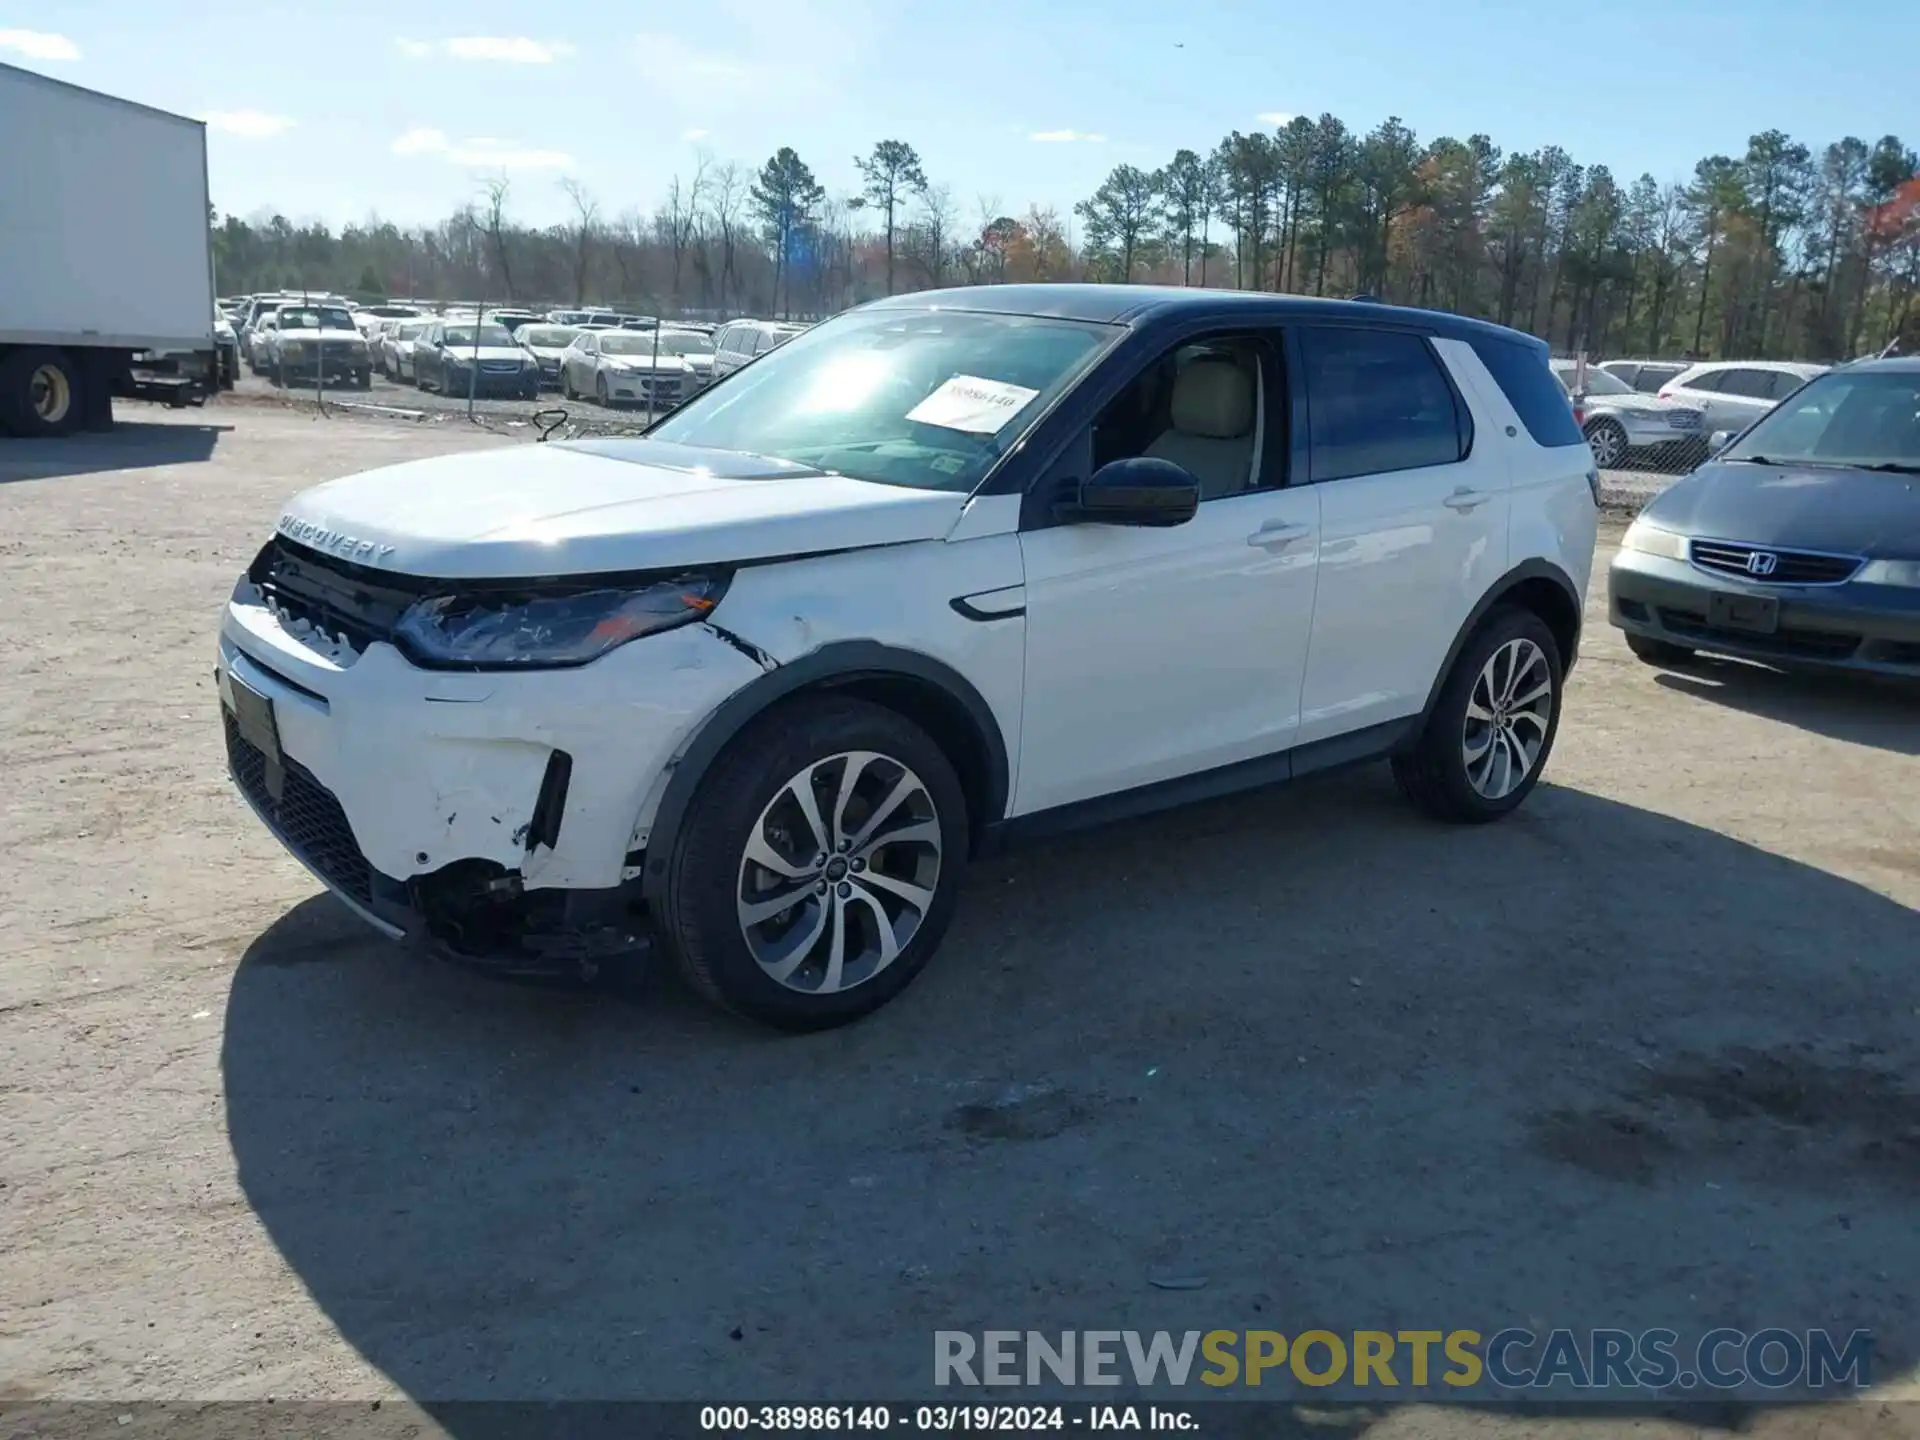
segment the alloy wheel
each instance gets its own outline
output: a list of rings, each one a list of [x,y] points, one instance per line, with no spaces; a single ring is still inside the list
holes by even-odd
[[[1613,423],[1603,423],[1594,427],[1588,438],[1596,465],[1601,468],[1611,468],[1617,465],[1624,455],[1626,448],[1625,434]]]
[[[1532,772],[1546,743],[1555,704],[1552,674],[1546,655],[1531,639],[1516,638],[1499,647],[1486,661],[1469,694],[1462,739],[1467,779],[1482,798],[1497,801],[1511,794]]]
[[[741,861],[736,892],[738,921],[749,952],[767,976],[788,989],[813,996],[840,993],[874,979],[912,942],[937,897],[943,856],[940,819],[929,788],[912,768],[874,751],[848,751],[816,760],[781,786],[753,824]]]

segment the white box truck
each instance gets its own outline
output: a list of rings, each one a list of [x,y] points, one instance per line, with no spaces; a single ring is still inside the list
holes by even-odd
[[[37,438],[111,425],[113,396],[145,395],[181,403],[203,400],[217,380],[205,129],[202,123],[0,64],[0,433]]]

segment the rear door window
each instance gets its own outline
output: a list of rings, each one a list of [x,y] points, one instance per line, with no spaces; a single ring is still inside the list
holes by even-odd
[[[1535,443],[1549,448],[1586,444],[1585,438],[1573,414],[1566,386],[1550,367],[1544,349],[1490,337],[1476,337],[1471,346],[1492,375]]]
[[[1460,403],[1425,339],[1411,333],[1358,329],[1306,327],[1301,338],[1309,410],[1310,466],[1314,482],[1454,463],[1462,459],[1467,447]],[[1559,388],[1541,363],[1541,380],[1555,392]]]

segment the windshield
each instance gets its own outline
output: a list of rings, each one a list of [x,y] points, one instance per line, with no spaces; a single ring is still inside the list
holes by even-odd
[[[479,327],[477,344],[481,347],[515,348],[515,341],[505,328],[497,325],[483,325]],[[444,339],[447,346],[473,348],[476,344],[475,331],[472,326],[450,327],[445,331]]]
[[[326,306],[316,307],[296,306],[279,309],[277,323],[281,329],[312,329],[351,330],[355,328],[351,315],[345,308]]]
[[[649,333],[640,333],[625,331],[614,331],[603,334],[600,346],[603,353],[617,355],[637,356],[654,354],[654,337]],[[665,357],[678,353],[671,349],[663,338],[659,346],[659,353]]]
[[[1841,371],[1817,377],[1761,420],[1722,455],[1722,459],[1853,467],[1875,466],[1920,470],[1920,371]]]
[[[662,331],[659,335],[659,350],[664,355],[712,355],[715,349],[707,336],[695,333]]]
[[[579,332],[571,327],[531,327],[521,332],[520,337],[523,343],[535,347],[560,349],[568,347]]]
[[[858,312],[810,329],[682,408],[648,433],[655,438],[694,446],[772,456],[864,480],[936,490],[969,492],[1049,403],[1079,378],[1120,331],[1111,327],[1052,318],[958,312]]]
[[[1636,393],[1632,388],[1617,377],[1592,365],[1588,365],[1585,377],[1586,393],[1590,395],[1630,395]],[[1576,370],[1573,365],[1554,367],[1563,387],[1572,393],[1576,378]]]

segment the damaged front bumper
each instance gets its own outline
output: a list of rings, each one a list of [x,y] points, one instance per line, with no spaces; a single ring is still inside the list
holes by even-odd
[[[761,666],[703,626],[688,626],[628,644],[586,667],[523,673],[450,673],[417,669],[389,644],[375,642],[361,651],[309,634],[296,635],[243,583],[223,620],[216,671],[230,774],[255,813],[297,859],[363,918],[391,937],[424,942],[467,961],[511,972],[591,974],[602,962],[648,948],[636,854],[677,755],[698,725],[726,698],[761,673]]]

